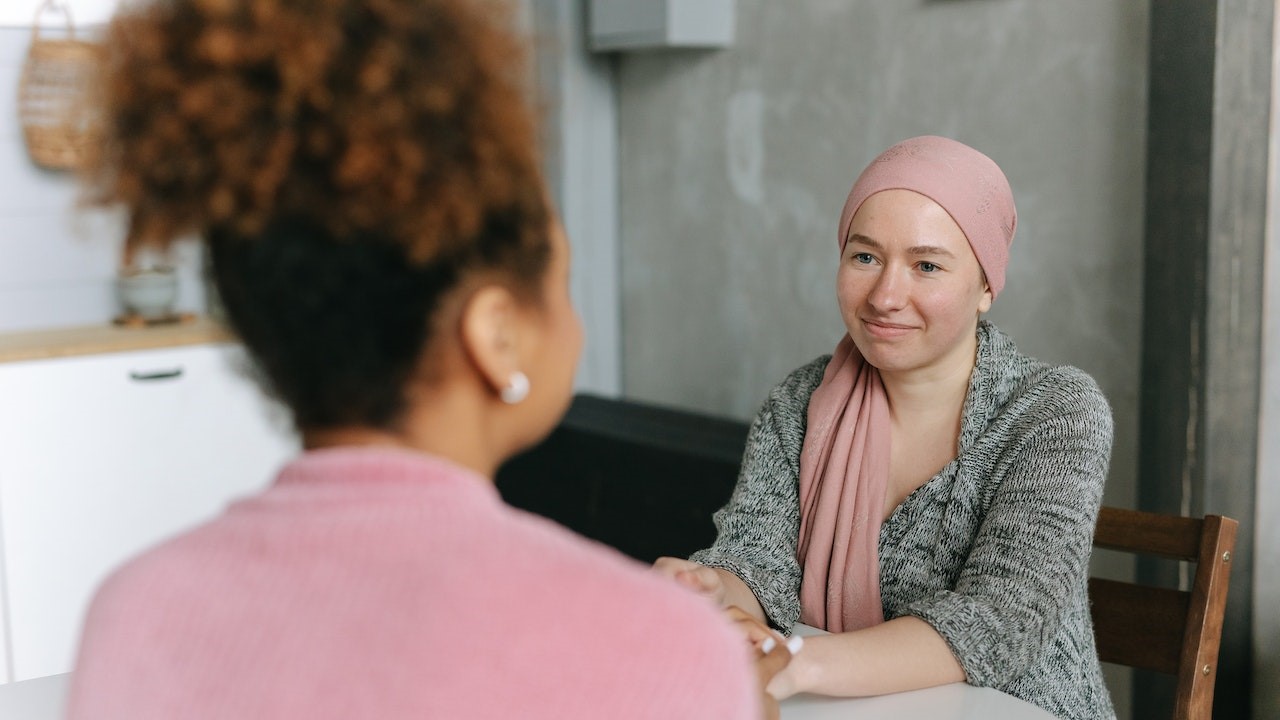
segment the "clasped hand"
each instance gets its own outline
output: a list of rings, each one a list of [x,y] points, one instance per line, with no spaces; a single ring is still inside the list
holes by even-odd
[[[758,681],[767,718],[777,718],[779,712],[777,701],[794,693],[789,673],[784,672],[790,664],[793,653],[799,650],[802,639],[795,636],[789,641],[756,616],[738,606],[729,603],[729,591],[721,571],[683,559],[664,557],[655,561],[654,570],[724,608],[727,617],[744,636],[753,649]]]
[[[720,607],[726,605],[727,588],[719,573],[714,569],[691,561],[670,557],[661,557],[654,563],[654,570],[701,595],[706,597]]]

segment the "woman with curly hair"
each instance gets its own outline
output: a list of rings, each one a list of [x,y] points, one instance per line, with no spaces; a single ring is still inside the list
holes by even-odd
[[[568,405],[582,333],[567,292],[568,251],[539,175],[534,123],[523,93],[521,47],[496,3],[455,0],[156,0],[130,6],[110,25],[101,91],[105,133],[87,180],[95,201],[127,210],[129,252],[193,233],[204,239],[230,324],[245,344],[268,388],[289,407],[306,449],[261,493],[125,564],[100,587],[86,619],[69,701],[70,718],[748,718],[762,711],[761,686],[791,657],[784,646],[754,653],[717,608],[615,553],[502,504],[491,479],[501,462],[549,433]]]

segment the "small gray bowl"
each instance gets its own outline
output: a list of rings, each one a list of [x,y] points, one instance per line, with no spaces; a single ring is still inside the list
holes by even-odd
[[[149,268],[149,269],[126,272],[117,278],[117,287],[120,298],[126,310],[148,319],[163,317],[171,313],[177,296],[177,277],[172,268]]]

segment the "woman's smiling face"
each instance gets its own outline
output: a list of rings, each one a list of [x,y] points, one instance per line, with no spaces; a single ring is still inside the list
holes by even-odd
[[[944,208],[927,197],[908,190],[895,189],[878,192],[866,199],[853,217],[837,276],[837,299],[849,334],[866,360],[885,374],[933,368],[957,362],[973,363],[971,353],[979,314],[988,310],[992,299],[980,266],[962,230]]]

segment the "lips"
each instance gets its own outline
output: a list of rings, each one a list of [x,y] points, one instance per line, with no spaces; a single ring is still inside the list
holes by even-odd
[[[901,337],[914,331],[916,328],[913,326],[863,319],[862,322],[864,327],[869,334],[874,337],[884,339],[892,339]]]

